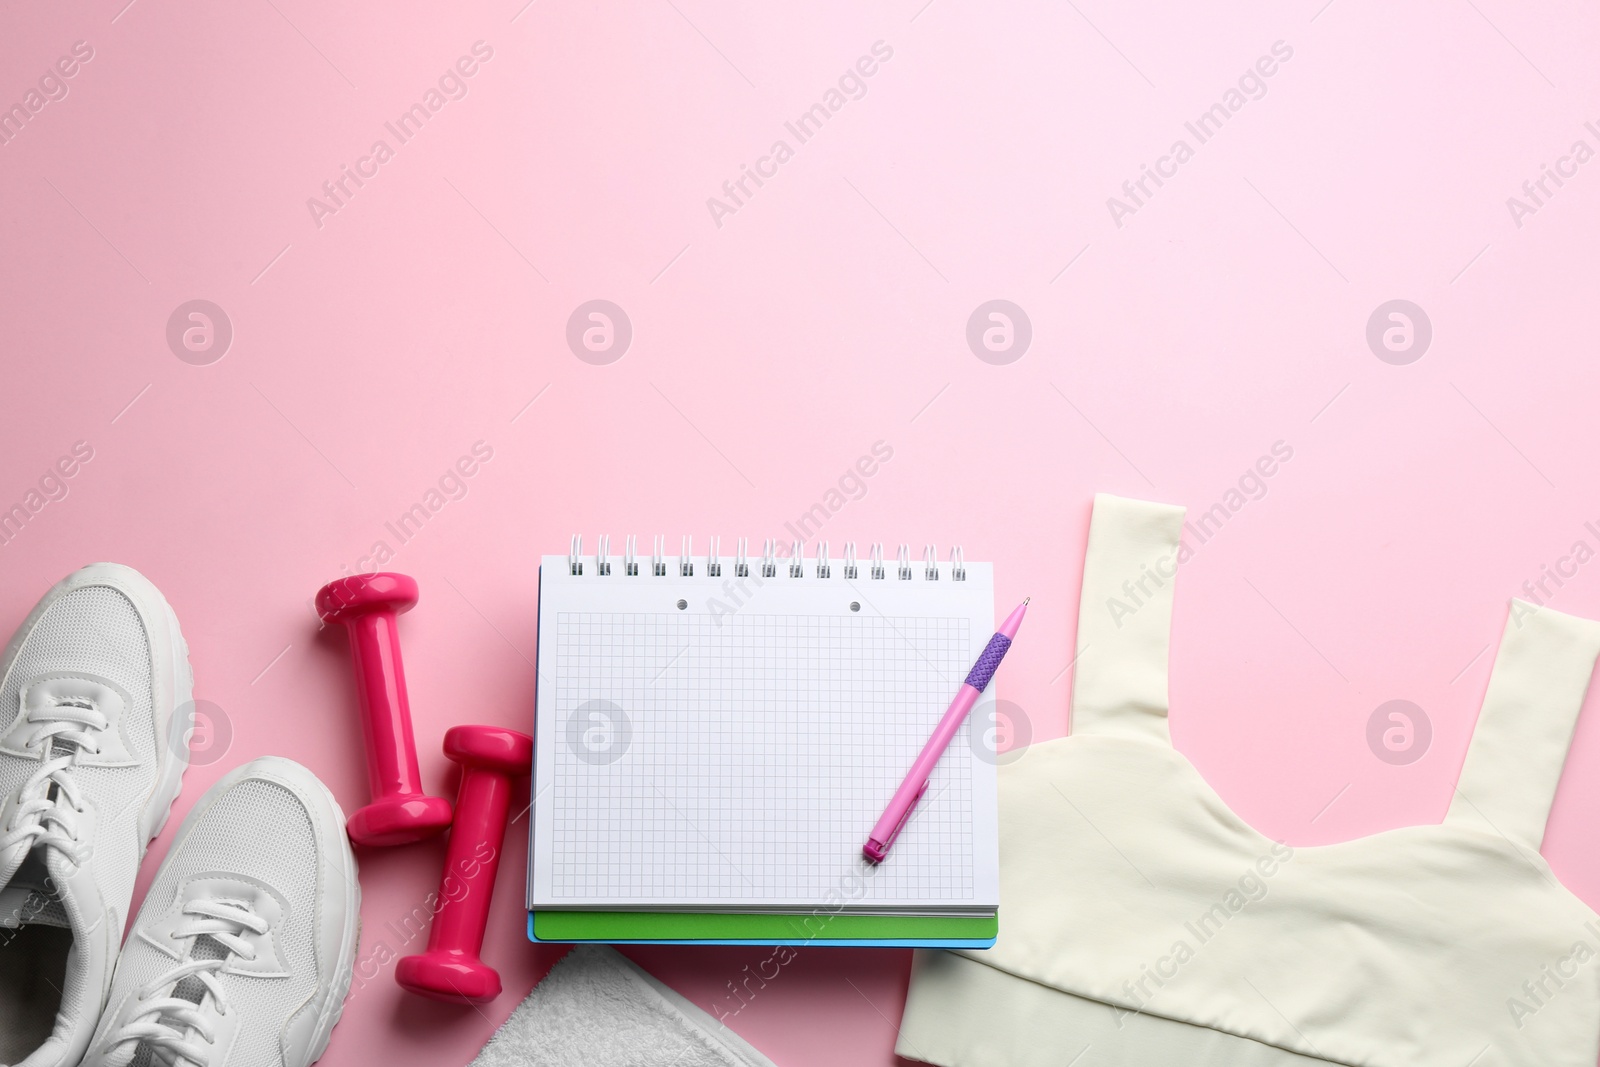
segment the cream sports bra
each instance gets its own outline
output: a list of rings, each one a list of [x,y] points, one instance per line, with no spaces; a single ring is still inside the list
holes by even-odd
[[[1594,1067],[1600,1047],[1600,917],[1558,882],[1538,851],[1576,718],[1600,647],[1600,624],[1515,601],[1455,795],[1442,824],[1398,829],[1335,845],[1292,848],[1268,840],[1237,817],[1170,743],[1167,725],[1167,651],[1183,509],[1102,495],[1095,497],[1080,610],[1071,736],[1032,747],[1000,771],[1001,936],[989,951],[918,954],[896,1052],[952,1067],[1023,1065],[1043,1067],[1310,1067],[1329,1063],[1373,1067]],[[1141,602],[1131,614],[1107,605],[1130,602],[1123,583],[1132,582]]]

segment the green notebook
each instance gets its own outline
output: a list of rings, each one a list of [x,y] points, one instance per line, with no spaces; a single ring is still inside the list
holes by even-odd
[[[608,943],[631,942],[852,944],[988,948],[998,935],[998,917],[973,917],[840,914],[829,917],[791,914],[728,914],[591,911],[538,911],[530,913],[530,938],[540,941],[563,942],[595,941]]]
[[[862,848],[994,630],[992,564],[928,558],[915,565],[905,547],[897,564],[794,553],[784,559],[681,555],[583,554],[542,557],[528,888],[529,937],[546,942],[668,942],[985,947],[996,938],[999,887],[994,703],[981,704],[953,737],[886,861],[869,864]]]

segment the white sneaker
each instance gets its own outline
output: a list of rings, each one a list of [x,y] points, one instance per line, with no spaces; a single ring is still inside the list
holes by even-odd
[[[84,1062],[85,1067],[143,1067],[180,1061],[205,1067],[307,1067],[324,1052],[351,983],[358,939],[359,899],[355,860],[344,831],[344,817],[332,795],[308,769],[284,758],[264,757],[232,771],[201,798],[184,821],[149,890],[117,965],[110,997]]]
[[[160,592],[136,570],[104,562],[77,570],[50,590],[18,629],[0,663],[0,1063],[39,1067],[73,1067],[87,1046],[107,994],[141,858],[166,819],[186,766],[192,680],[179,624]]]

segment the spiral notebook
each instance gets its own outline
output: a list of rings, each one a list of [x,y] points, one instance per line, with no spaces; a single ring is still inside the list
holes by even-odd
[[[825,545],[808,557],[800,545],[781,557],[771,541],[757,558],[740,542],[736,552],[666,555],[660,539],[650,555],[580,552],[542,558],[529,887],[530,930],[538,939],[656,940],[807,940],[795,931],[859,943],[947,943],[992,940],[998,893],[995,765],[987,701],[946,752],[924,798],[885,863],[874,867],[861,858],[860,846],[993,630],[992,566],[901,549],[893,562],[876,545],[866,559],[831,557]]]

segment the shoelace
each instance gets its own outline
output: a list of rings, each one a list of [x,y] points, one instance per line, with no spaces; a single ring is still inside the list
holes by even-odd
[[[239,935],[247,930],[257,935],[267,932],[270,923],[241,904],[223,901],[195,900],[184,906],[183,913],[196,919],[172,931],[174,941],[206,934],[229,951],[228,957],[185,960],[143,986],[138,993],[139,1015],[110,1037],[110,1046],[117,1047],[144,1041],[157,1059],[170,1067],[186,1064],[207,1067],[215,1034],[200,1002],[175,995],[177,985],[190,977],[198,980],[209,994],[217,1016],[226,1017],[229,1009],[226,993],[216,974],[235,956],[246,961],[255,959],[256,949]],[[208,1047],[204,1047],[187,1037],[190,1029]],[[163,990],[168,995],[157,998]]]
[[[0,849],[5,849],[33,837],[35,846],[44,845],[55,848],[77,865],[87,859],[87,847],[78,841],[76,816],[84,811],[80,792],[70,772],[80,754],[99,752],[98,734],[109,726],[106,716],[93,708],[65,702],[50,708],[29,709],[29,722],[41,724],[27,742],[28,747],[43,746],[48,754],[63,746],[69,750],[58,755],[49,755],[18,790],[18,804],[0,840]]]

